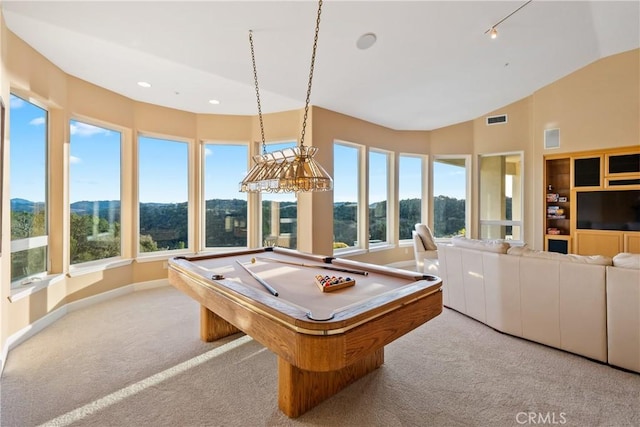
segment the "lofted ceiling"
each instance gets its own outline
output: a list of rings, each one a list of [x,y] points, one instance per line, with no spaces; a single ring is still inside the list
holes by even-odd
[[[496,40],[484,32],[526,2],[522,1],[356,1],[324,0],[322,11],[311,104],[398,130],[429,130],[473,119],[532,94],[536,90],[603,57],[640,47],[640,1],[533,1],[500,24]],[[6,24],[11,31],[67,73],[123,95],[132,99],[197,113],[256,115],[257,108],[247,31],[253,30],[263,113],[303,108],[305,100],[317,8],[316,1],[21,1],[2,0],[1,5]],[[356,40],[365,33],[376,33],[377,42],[367,50],[357,49]],[[138,87],[139,80],[151,83],[151,88]],[[210,98],[220,102],[217,106],[209,103]]]

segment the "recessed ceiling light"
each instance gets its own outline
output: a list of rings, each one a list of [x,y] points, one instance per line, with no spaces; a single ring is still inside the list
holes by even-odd
[[[211,104],[216,105],[220,104],[220,101],[215,99],[212,99],[208,101]]]
[[[373,33],[366,33],[359,37],[359,38],[356,43],[356,44],[359,49],[364,50],[369,48],[376,42],[377,38],[375,34]]]
[[[136,83],[140,86],[144,88],[150,88],[152,85],[150,83],[143,81],[139,81],[141,82]]]

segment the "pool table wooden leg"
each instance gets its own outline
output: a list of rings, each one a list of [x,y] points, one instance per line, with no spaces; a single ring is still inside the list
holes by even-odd
[[[279,379],[278,390],[280,410],[286,415],[293,418],[300,416],[326,399],[381,366],[384,362],[384,346],[353,364],[336,371],[322,372],[313,372],[300,369],[292,365],[282,358],[278,356],[278,375]]]
[[[202,341],[209,342],[240,332],[240,330],[201,304],[200,317],[200,337]]]

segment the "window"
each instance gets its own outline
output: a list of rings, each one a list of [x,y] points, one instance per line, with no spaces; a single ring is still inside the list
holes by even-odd
[[[334,171],[333,175],[334,185],[334,236],[333,245],[334,249],[359,247],[359,204],[360,198],[359,184],[360,168],[360,154],[362,150],[360,147],[343,143],[334,143]]]
[[[480,239],[500,239],[522,241],[522,195],[523,191],[522,172],[522,154],[518,153],[508,154],[488,155],[480,156]]]
[[[262,192],[261,197],[262,241],[267,244],[274,243],[279,246],[293,249],[297,249],[297,199],[295,193],[274,193]],[[266,148],[267,153],[288,148],[296,147],[297,142],[274,143],[267,143]]]
[[[468,231],[468,207],[466,203],[468,191],[468,168],[469,156],[435,156],[433,164],[433,190],[434,198],[433,202],[434,218],[433,234],[435,238],[448,238],[458,235],[466,235]]]
[[[83,122],[70,120],[69,188],[70,212],[70,264],[75,264],[121,256],[120,222],[121,208],[121,133]]]
[[[204,193],[204,244],[205,248],[222,247],[247,247],[247,194],[239,191],[239,183],[243,178],[243,171],[247,170],[248,150],[248,144],[237,144],[205,143],[203,149],[204,169],[203,173],[204,179],[203,185]]]
[[[139,252],[144,253],[183,249],[189,248],[188,193],[189,186],[188,173],[189,156],[188,151],[188,144],[184,142],[141,136],[138,137],[139,152]]]
[[[371,150],[369,153],[368,182],[368,191],[369,197],[368,201],[369,223],[369,245],[378,245],[389,242],[387,225],[390,223],[388,215],[389,185],[389,162],[390,154],[385,152]]]
[[[48,270],[48,238],[47,171],[47,127],[48,115],[47,111],[23,99],[11,94],[9,103],[10,113],[11,146],[10,153],[10,181],[11,251],[11,280],[13,287],[25,284],[39,277],[44,277]]]
[[[399,229],[399,240],[405,240],[412,239],[412,232],[416,223],[423,223],[422,216],[423,192],[423,167],[424,161],[422,157],[415,155],[401,154],[399,158]]]

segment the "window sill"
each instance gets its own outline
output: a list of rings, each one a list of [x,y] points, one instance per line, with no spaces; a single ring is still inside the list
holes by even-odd
[[[153,252],[139,253],[136,259],[136,263],[154,262],[161,261],[178,256],[194,256],[196,253],[186,250],[176,250],[172,251],[165,251]]]
[[[145,263],[152,262],[165,261],[171,258],[178,256],[185,256],[187,257],[196,255],[192,252],[169,253],[163,252],[162,254],[158,254],[140,255],[136,258],[136,263]]]
[[[383,244],[369,246],[369,252],[375,252],[393,249],[397,246],[395,244],[385,243]]]
[[[68,274],[69,277],[75,277],[96,272],[98,272],[114,268],[130,265],[133,261],[132,259],[122,259],[120,260],[104,260],[86,263],[86,264],[76,266],[72,266]]]
[[[346,258],[347,257],[365,254],[368,252],[366,250],[359,248],[344,248],[346,249],[334,250],[333,256],[336,257]]]
[[[18,286],[12,289],[11,290],[11,294],[8,298],[10,302],[14,302],[24,298],[36,292],[60,281],[64,280],[64,274],[52,274],[39,279],[34,279],[34,280],[23,285]]]

